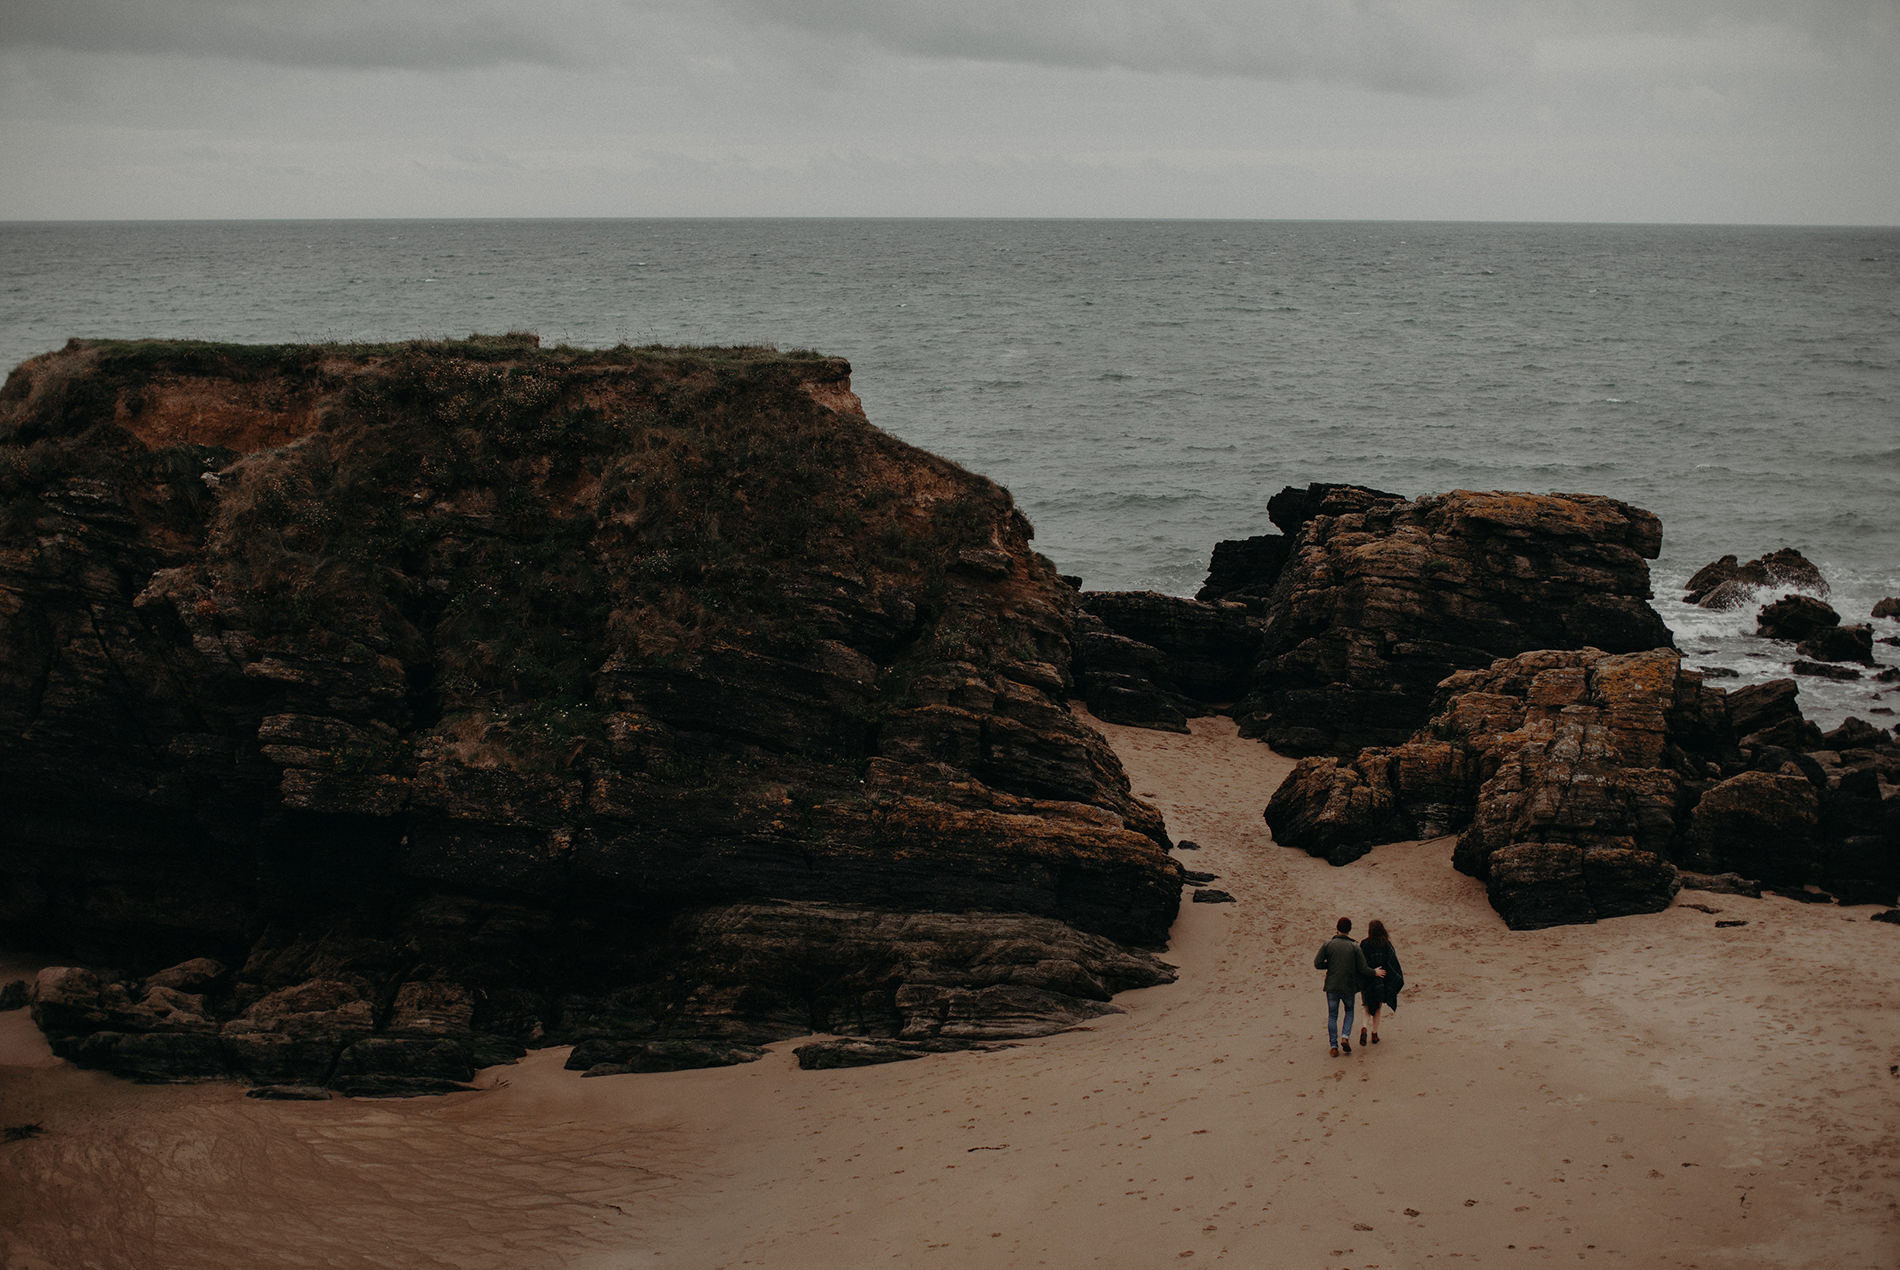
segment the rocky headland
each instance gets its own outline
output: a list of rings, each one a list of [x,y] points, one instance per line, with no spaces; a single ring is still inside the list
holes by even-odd
[[[1683,885],[1886,904],[1900,892],[1900,746],[1858,719],[1826,735],[1800,715],[1791,678],[1726,692],[1684,665],[1648,598],[1662,529],[1653,515],[1603,496],[1459,491],[1416,499],[1346,484],[1286,488],[1267,502],[1278,533],[1218,544],[1198,597],[1083,591],[1030,549],[1030,527],[995,484],[897,441],[866,421],[841,360],[772,350],[541,349],[531,336],[338,348],[81,341],[19,367],[0,394],[0,769],[12,816],[0,849],[0,918],[12,943],[69,958],[32,985],[33,1015],[63,1057],[149,1080],[238,1077],[277,1097],[444,1092],[533,1046],[573,1045],[567,1065],[596,1075],[749,1062],[772,1040],[828,1032],[797,1052],[807,1067],[883,1062],[1055,1032],[1114,1009],[1114,993],[1171,979],[1159,959],[1185,883],[1162,822],[1070,700],[1113,722],[1185,734],[1189,717],[1220,713],[1299,761],[1264,809],[1276,841],[1342,865],[1389,841],[1458,835],[1449,863],[1481,880],[1510,927],[1531,928],[1662,909]],[[1808,657],[1861,662],[1864,628],[1842,627],[1811,564],[1788,552],[1704,571],[1697,595],[1740,606],[1764,586],[1796,590],[1762,609],[1760,630]]]
[[[865,420],[842,360],[770,350],[542,350],[531,336],[388,346],[254,346],[80,341],[17,368],[0,396],[0,764],[10,819],[0,850],[0,923],[12,944],[72,958],[35,985],[34,1015],[63,1056],[147,1079],[234,1075],[270,1089],[403,1093],[459,1088],[477,1066],[561,1042],[601,1072],[740,1061],[771,1040],[820,1031],[934,1049],[1044,1033],[1111,1009],[1113,992],[1171,978],[1158,959],[1182,886],[1159,814],[1134,797],[1112,750],[1067,709],[1079,598],[1029,546],[1030,527],[996,484],[900,443]]]

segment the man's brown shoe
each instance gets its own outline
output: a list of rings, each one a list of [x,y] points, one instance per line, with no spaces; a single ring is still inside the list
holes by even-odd
[[[1342,1052],[1349,1055],[1352,1052],[1350,1042],[1347,1038],[1342,1037],[1340,1041],[1340,1047]]]
[[[1330,1049],[1329,1054],[1332,1057],[1338,1057],[1340,1052],[1336,1046]]]

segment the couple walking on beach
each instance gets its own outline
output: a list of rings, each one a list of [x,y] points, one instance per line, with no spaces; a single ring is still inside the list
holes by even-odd
[[[1352,920],[1343,916],[1337,921],[1336,934],[1323,945],[1315,959],[1314,968],[1324,970],[1330,1055],[1351,1054],[1351,1034],[1354,1018],[1354,994],[1362,995],[1367,1019],[1360,1032],[1360,1044],[1373,1043],[1379,1043],[1378,1028],[1381,1008],[1388,1005],[1396,1012],[1397,994],[1405,984],[1395,949],[1381,920],[1372,920],[1363,946],[1351,938]],[[1339,1019],[1343,1006],[1343,1027]]]

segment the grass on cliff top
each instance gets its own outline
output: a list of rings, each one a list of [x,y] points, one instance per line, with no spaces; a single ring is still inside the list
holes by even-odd
[[[497,335],[473,334],[463,339],[378,342],[334,342],[254,344],[184,339],[70,339],[64,351],[95,353],[99,371],[111,377],[139,377],[157,373],[209,375],[243,380],[278,374],[306,374],[328,358],[361,364],[409,354],[493,363],[520,360],[544,360],[563,366],[629,365],[644,362],[676,363],[694,361],[718,368],[775,361],[810,363],[837,360],[811,350],[782,351],[771,345],[702,346],[626,345],[594,350],[564,345],[543,348],[537,335],[523,331]]]
[[[407,659],[429,645],[444,697],[470,703],[536,697],[588,700],[595,669],[616,657],[668,656],[727,642],[799,657],[822,636],[812,617],[811,582],[833,571],[893,582],[930,609],[943,591],[946,557],[989,542],[1013,507],[1000,487],[815,404],[808,388],[849,370],[836,359],[757,348],[565,350],[550,353],[509,338],[386,346],[335,393],[321,442],[246,459],[239,488],[227,479],[216,549],[223,583],[286,636],[354,638]],[[136,355],[170,366],[159,350],[141,342]]]
[[[334,658],[369,675],[378,657],[401,663],[415,719],[558,710],[563,737],[597,731],[588,721],[613,692],[603,666],[660,665],[733,646],[798,662],[856,618],[852,596],[829,607],[837,576],[856,578],[871,609],[897,595],[886,657],[982,661],[1001,643],[994,618],[971,608],[947,574],[957,555],[1015,533],[1013,504],[1001,487],[815,402],[811,387],[842,382],[849,364],[814,353],[759,348],[540,349],[531,335],[370,345],[237,345],[195,341],[89,341],[31,395],[18,384],[3,407],[16,426],[0,442],[0,512],[9,533],[34,531],[44,492],[82,474],[114,484],[129,501],[163,499],[178,541],[203,541],[201,619],[219,629],[248,631],[273,652]],[[289,400],[323,402],[321,422],[297,443],[239,454],[197,445],[147,449],[114,419],[161,407],[172,378],[238,382],[255,410]],[[525,724],[504,729],[530,751],[566,749]]]

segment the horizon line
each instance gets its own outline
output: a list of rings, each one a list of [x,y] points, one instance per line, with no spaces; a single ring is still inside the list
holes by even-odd
[[[1765,221],[1499,219],[1414,217],[1126,216],[859,214],[643,214],[635,215],[393,215],[189,217],[0,217],[0,226],[57,225],[319,224],[340,223],[550,223],[695,221],[700,222],[974,222],[995,223],[1368,224],[1740,229],[1900,230],[1900,223]]]

